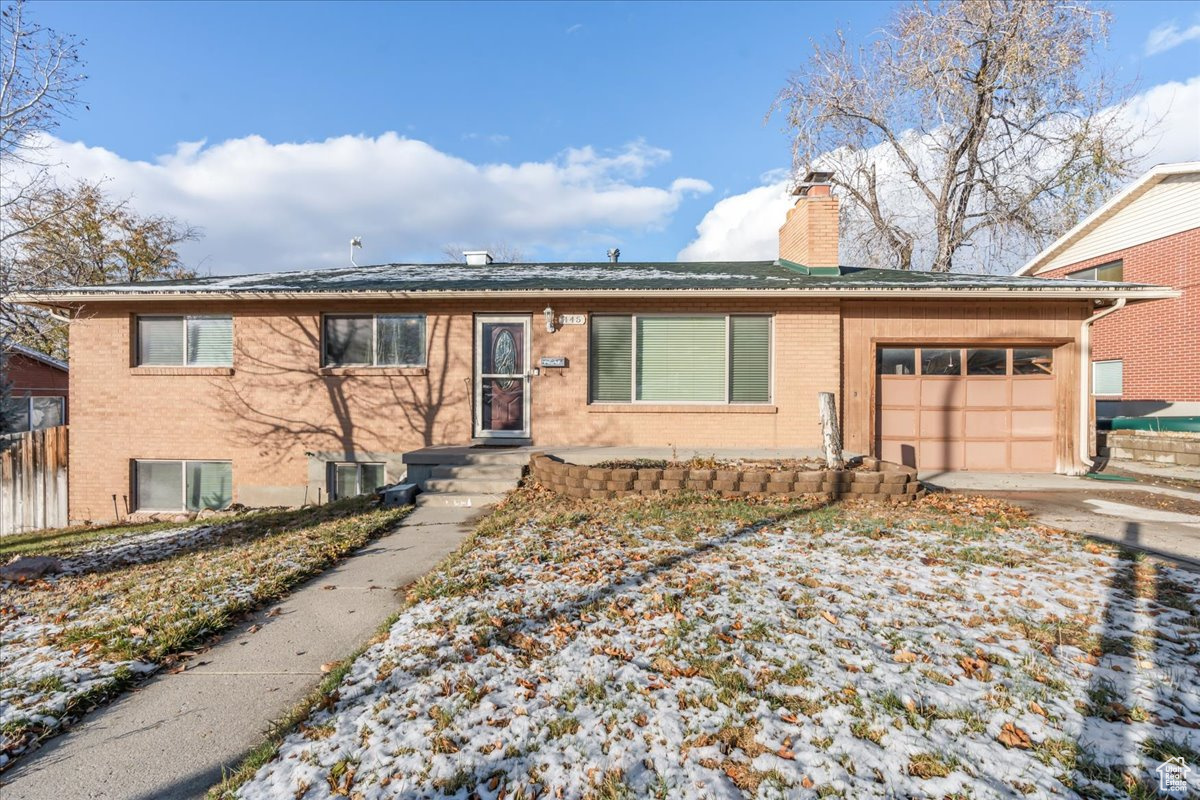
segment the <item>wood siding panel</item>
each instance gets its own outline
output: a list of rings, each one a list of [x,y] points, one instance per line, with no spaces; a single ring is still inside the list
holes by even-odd
[[[875,370],[875,350],[880,344],[917,345],[985,346],[989,344],[1045,346],[1054,347],[1055,375],[1053,462],[1057,472],[1072,473],[1083,468],[1077,459],[1076,446],[1079,406],[1079,325],[1090,314],[1089,301],[1033,301],[1017,302],[991,301],[935,301],[899,303],[887,301],[847,301],[843,303],[843,344],[844,362],[843,391],[845,444],[850,451],[869,452],[875,451],[877,390]],[[1026,448],[1028,461],[1036,457],[1031,448]]]

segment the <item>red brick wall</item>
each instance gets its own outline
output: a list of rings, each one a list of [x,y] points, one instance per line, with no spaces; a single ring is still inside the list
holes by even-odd
[[[14,352],[9,354],[6,359],[6,376],[11,382],[13,396],[66,396],[68,392],[68,373],[22,354]]]
[[[1063,277],[1072,272],[1116,260],[1124,260],[1124,281],[1160,285],[1183,290],[1183,297],[1133,305],[1099,321],[1093,325],[1092,360],[1123,360],[1123,395],[1118,399],[1126,401],[1200,401],[1200,227],[1043,273],[1037,277]]]

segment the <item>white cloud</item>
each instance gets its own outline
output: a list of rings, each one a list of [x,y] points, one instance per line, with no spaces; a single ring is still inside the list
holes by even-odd
[[[1151,56],[1163,53],[1187,42],[1200,39],[1200,24],[1194,24],[1185,29],[1180,29],[1176,23],[1172,21],[1158,26],[1151,31],[1147,37],[1145,44],[1145,55]]]
[[[51,140],[53,160],[69,165],[65,178],[109,179],[108,190],[115,196],[129,196],[138,212],[172,215],[204,229],[205,238],[182,249],[185,260],[215,274],[344,265],[350,236],[364,237],[361,263],[436,257],[445,243],[505,241],[529,252],[540,247],[565,248],[592,237],[662,228],[686,196],[711,192],[711,186],[700,178],[680,177],[663,187],[645,181],[647,174],[670,158],[669,151],[638,141],[607,154],[588,147],[569,149],[543,162],[477,164],[443,152],[425,142],[389,133],[377,137],[343,136],[319,142],[274,144],[256,135],[209,145],[202,141],[181,144],[154,162],[129,160],[105,148]]]
[[[777,257],[777,232],[794,200],[787,195],[789,179],[776,174],[765,175],[761,185],[746,192],[726,197],[717,202],[696,227],[697,236],[678,253],[681,260],[721,260],[772,259]],[[1157,85],[1132,99],[1123,114],[1135,128],[1152,127],[1142,144],[1143,150],[1137,170],[1143,170],[1155,164],[1200,159],[1200,75],[1185,82],[1173,82]],[[849,257],[853,248],[843,247],[843,259]]]

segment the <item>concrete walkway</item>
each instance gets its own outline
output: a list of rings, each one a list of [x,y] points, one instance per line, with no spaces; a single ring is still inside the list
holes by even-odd
[[[96,798],[135,800],[169,800],[200,797],[261,740],[273,721],[284,715],[321,680],[321,665],[347,656],[370,637],[401,602],[394,591],[414,581],[455,550],[467,536],[478,509],[420,508],[409,515],[393,533],[387,534],[293,592],[281,602],[253,616],[214,647],[192,659],[188,670],[178,674],[161,674],[106,707],[87,716],[82,724],[51,740],[0,777],[2,800],[80,800]]]

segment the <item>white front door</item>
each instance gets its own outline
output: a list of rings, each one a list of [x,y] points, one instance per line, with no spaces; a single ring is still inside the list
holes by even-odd
[[[530,387],[529,383],[530,317],[526,315],[476,315],[475,320],[475,436],[482,438],[529,438]]]

